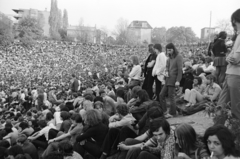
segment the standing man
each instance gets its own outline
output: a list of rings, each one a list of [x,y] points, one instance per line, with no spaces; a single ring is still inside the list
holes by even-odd
[[[156,59],[157,55],[154,50],[153,45],[153,44],[148,45],[150,54],[147,59],[145,63],[144,69],[144,73],[145,81],[144,79],[143,90],[144,88],[147,92],[151,100],[153,96],[153,89],[154,77],[152,75],[152,71],[155,64]]]
[[[159,97],[164,79],[164,75],[166,67],[166,64],[167,58],[164,52],[162,52],[162,48],[161,44],[155,44],[154,47],[154,49],[157,55],[156,62],[152,72],[152,76],[154,77],[155,81],[156,88],[155,86],[155,92],[157,99],[157,101],[159,101]]]
[[[160,103],[163,108],[165,112],[165,117],[168,118],[173,116],[176,115],[176,106],[175,97],[176,91],[175,93],[176,88],[179,88],[180,83],[182,76],[183,59],[181,55],[178,52],[174,44],[170,43],[166,46],[166,51],[169,57],[167,61],[166,70],[166,81],[164,86],[161,91],[160,96]],[[166,100],[166,96],[167,94],[170,100],[170,108],[169,113],[167,113]]]

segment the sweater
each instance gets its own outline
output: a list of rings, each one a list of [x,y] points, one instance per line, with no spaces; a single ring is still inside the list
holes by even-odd
[[[167,62],[166,70],[168,73],[168,77],[166,77],[166,85],[169,86],[175,86],[176,81],[177,82],[180,82],[182,78],[182,73],[183,63],[183,59],[181,55],[179,54],[174,58],[169,58]]]

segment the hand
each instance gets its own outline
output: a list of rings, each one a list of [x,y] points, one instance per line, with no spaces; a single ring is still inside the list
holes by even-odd
[[[185,154],[186,153],[179,152],[178,155],[179,158],[188,159],[190,157]]]
[[[237,65],[238,63],[235,58],[231,57],[232,56],[228,56],[226,59],[227,62],[232,64]]]
[[[48,144],[52,143],[53,141],[54,143],[54,139],[52,139],[48,141]]]
[[[80,145],[85,145],[85,140],[84,140],[80,142]]]
[[[180,83],[177,81],[175,84],[176,87],[179,87]]]
[[[122,143],[119,143],[118,147],[121,151],[125,151],[128,150],[128,146]]]
[[[28,137],[28,140],[33,140],[33,137],[29,136],[31,137]]]

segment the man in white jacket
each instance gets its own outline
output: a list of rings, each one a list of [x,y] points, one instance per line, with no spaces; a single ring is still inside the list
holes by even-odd
[[[153,78],[154,76],[155,82],[156,87],[155,85],[156,90],[155,88],[155,92],[157,99],[158,102],[159,100],[159,95],[161,91],[162,85],[163,83],[164,85],[164,73],[165,73],[167,57],[163,51],[162,53],[162,48],[161,44],[155,44],[154,47],[154,49],[157,55],[156,62],[153,69],[152,74]]]

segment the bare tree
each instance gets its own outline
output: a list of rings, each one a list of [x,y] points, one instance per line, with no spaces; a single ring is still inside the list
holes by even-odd
[[[229,19],[222,19],[217,22],[217,26],[220,30],[221,31],[226,31],[227,33],[232,34],[233,32],[232,26]]]

